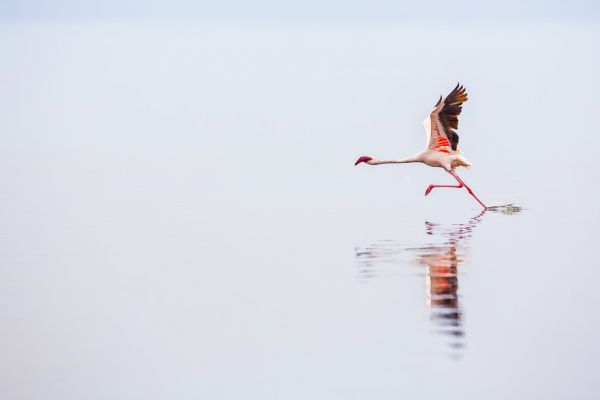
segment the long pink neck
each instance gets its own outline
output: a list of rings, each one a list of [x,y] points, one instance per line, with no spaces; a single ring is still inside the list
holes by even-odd
[[[383,160],[373,159],[368,163],[371,165],[389,164],[404,163],[410,163],[419,162],[421,161],[416,154],[412,156],[408,157],[398,160]]]

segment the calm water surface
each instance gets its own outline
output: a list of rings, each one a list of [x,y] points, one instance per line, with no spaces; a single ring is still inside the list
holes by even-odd
[[[283,25],[91,24],[5,24],[0,27],[0,80],[0,396],[9,399],[431,399],[599,399],[597,380],[600,293],[598,289],[598,173],[593,135],[599,85],[598,26],[568,25],[457,26],[300,24]],[[461,147],[475,167],[459,173],[484,201],[494,204],[516,203],[525,208],[519,212],[481,211],[465,191],[438,189],[425,199],[425,187],[452,181],[444,172],[417,165],[369,167],[352,165],[358,156],[401,157],[417,152],[425,143],[421,122],[441,91],[450,90],[460,78],[471,95],[461,119]],[[437,48],[444,67],[431,60],[430,42],[449,33],[463,38],[459,59],[454,48]]]

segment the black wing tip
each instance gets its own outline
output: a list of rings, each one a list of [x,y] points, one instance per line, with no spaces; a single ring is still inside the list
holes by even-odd
[[[465,87],[459,82],[458,82],[456,86],[453,90],[454,91],[462,92],[466,91]]]
[[[448,94],[447,98],[452,98],[457,97],[462,99],[461,103],[466,102],[468,99],[468,93],[466,92],[466,88],[459,82],[458,82],[455,88]]]
[[[455,88],[447,95],[445,99],[448,100],[453,100],[457,98],[458,98],[462,101],[460,101],[461,104],[467,101],[468,99],[467,95],[466,90],[463,85],[459,82],[457,82],[457,84]],[[435,107],[437,107],[444,99],[443,95],[442,94],[437,102],[436,101]],[[458,113],[460,114],[460,110]]]

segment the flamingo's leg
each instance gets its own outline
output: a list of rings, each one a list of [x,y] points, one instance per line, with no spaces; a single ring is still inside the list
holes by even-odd
[[[487,206],[481,201],[467,185],[463,182],[461,178],[457,176],[453,170],[449,170],[451,171],[448,171],[459,183],[461,187],[464,186],[467,190],[475,199],[484,209],[485,210],[487,210]]]
[[[430,186],[426,189],[425,196],[426,196],[430,193],[433,188],[461,188],[465,185],[461,183],[458,185],[428,185]]]

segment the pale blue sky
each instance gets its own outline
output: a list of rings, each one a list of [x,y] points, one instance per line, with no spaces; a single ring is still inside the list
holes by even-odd
[[[433,18],[439,19],[478,20],[598,20],[600,15],[598,1],[589,0],[558,1],[531,0],[525,1],[513,0],[486,2],[467,0],[446,1],[438,0],[424,2],[412,1],[407,2],[387,0],[361,0],[350,2],[345,2],[338,0],[308,0],[292,2],[285,2],[273,0],[256,0],[252,1],[236,0],[216,1],[176,0],[172,1],[156,0],[103,0],[1,0],[0,5],[0,18],[6,20],[27,20],[116,19],[143,18],[158,19],[162,18],[237,19],[372,19],[423,20]]]

